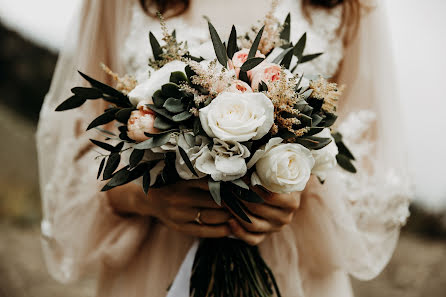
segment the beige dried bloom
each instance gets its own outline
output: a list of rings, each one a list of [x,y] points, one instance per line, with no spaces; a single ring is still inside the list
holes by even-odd
[[[328,113],[335,113],[337,108],[338,101],[344,89],[344,85],[339,87],[336,83],[330,83],[321,76],[318,80],[314,81],[310,81],[310,87],[313,91],[310,97],[320,100],[325,100],[322,106],[322,110]]]
[[[183,42],[178,42],[176,38],[173,34],[169,33],[164,17],[160,13],[156,13],[160,21],[161,29],[162,27],[164,45],[161,46],[162,52],[160,55],[161,60],[149,59],[149,66],[155,69],[158,69],[162,67],[166,64],[173,61],[178,60],[183,60],[183,56],[188,53],[187,43]]]
[[[274,48],[282,45],[284,41],[280,38],[280,34],[283,28],[279,21],[274,14],[280,0],[273,0],[270,9],[263,19],[264,20],[260,20],[258,25],[251,27],[250,31],[246,33],[246,35],[241,37],[240,40],[243,48],[250,48],[254,40],[262,26],[264,26],[264,29],[261,41],[260,41],[258,49],[261,53],[265,54],[270,52]]]
[[[275,124],[270,132],[274,135],[278,133],[279,129],[286,129],[297,136],[301,136],[308,130],[305,128],[295,130],[293,126],[301,124],[299,119],[296,116],[300,114],[299,110],[294,108],[295,104],[300,100],[295,90],[298,80],[297,76],[288,79],[286,72],[282,69],[279,79],[268,84],[268,90],[266,94],[271,100],[274,106]]]
[[[117,73],[114,72],[108,67],[104,64],[100,64],[104,72],[113,78],[113,79],[116,83],[116,89],[120,91],[126,95],[130,92],[135,88],[137,84],[137,80],[132,76],[127,74],[123,77],[119,77]]]

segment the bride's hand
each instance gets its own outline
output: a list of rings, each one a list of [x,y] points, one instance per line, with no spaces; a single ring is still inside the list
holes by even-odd
[[[152,216],[157,218],[169,227],[179,232],[193,236],[208,238],[215,238],[224,237],[230,235],[230,230],[227,223],[231,215],[224,209],[216,204],[211,198],[208,190],[206,190],[207,182],[203,181],[194,181],[180,181],[172,185],[159,188],[151,188],[147,197],[137,184],[128,184],[123,187],[118,187],[109,191],[109,200],[112,207],[119,212],[139,214],[145,216]],[[194,222],[199,212],[201,224]]]
[[[268,233],[280,231],[283,227],[292,221],[295,211],[299,208],[301,192],[296,192],[288,194],[282,194],[270,193],[255,186],[255,191],[266,201],[262,204],[250,203],[245,203],[251,213],[250,218],[252,222],[251,224],[239,219],[230,219],[229,223],[233,235],[251,245],[257,245],[263,241]]]

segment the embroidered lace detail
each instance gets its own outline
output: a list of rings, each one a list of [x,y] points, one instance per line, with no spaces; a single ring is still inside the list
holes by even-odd
[[[375,113],[366,110],[351,113],[339,127],[339,131],[343,134],[343,140],[354,153],[357,160],[361,160],[361,163],[365,163],[372,168],[358,168],[358,172],[353,175],[341,169],[337,170],[345,191],[349,207],[350,207],[358,225],[361,230],[373,230],[374,226],[383,226],[388,230],[399,228],[405,224],[409,214],[408,208],[412,191],[408,176],[405,175],[395,168],[389,168],[378,171],[373,170],[374,161],[369,158],[375,148],[375,143],[365,136],[373,124],[375,119]]]

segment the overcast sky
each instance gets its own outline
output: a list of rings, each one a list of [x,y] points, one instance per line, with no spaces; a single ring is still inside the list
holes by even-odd
[[[407,147],[410,169],[416,184],[417,196],[421,198],[420,202],[425,204],[432,209],[442,209],[446,212],[446,175],[443,170],[446,165],[446,115],[441,114],[446,112],[446,96],[443,89],[446,84],[443,73],[446,68],[446,20],[444,16],[446,9],[446,0],[421,1],[417,0],[386,0],[391,27],[389,28],[393,36],[393,45],[398,74],[403,106],[403,114],[407,129]],[[72,12],[76,10],[79,0],[0,0],[0,20],[32,40],[55,51],[62,45],[71,16]],[[419,109],[421,104],[430,108]]]

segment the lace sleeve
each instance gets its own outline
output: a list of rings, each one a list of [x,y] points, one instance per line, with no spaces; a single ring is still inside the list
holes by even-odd
[[[87,102],[81,109],[58,113],[54,111],[59,103],[69,97],[70,88],[83,84],[77,73],[78,69],[102,81],[107,80],[99,66],[102,61],[120,72],[117,50],[125,32],[129,1],[85,0],[72,28],[57,65],[50,90],[45,99],[41,112],[37,135],[37,141],[43,213],[42,230],[43,251],[50,273],[57,279],[64,282],[74,280],[88,267],[101,262],[111,266],[124,264],[138,247],[145,235],[148,225],[147,219],[141,218],[123,218],[113,213],[104,193],[100,193],[101,184],[96,179],[97,165],[94,161],[95,154],[89,144],[89,139],[97,136],[92,132],[85,132],[87,124],[102,111],[103,107],[96,101]]]
[[[346,92],[339,109],[340,117],[338,129],[344,136],[344,140],[356,157],[355,165],[359,172],[353,175],[339,168],[331,172],[323,186],[313,179],[302,199],[302,209],[298,211],[295,230],[301,257],[313,271],[318,271],[318,267],[325,266],[330,262],[332,269],[341,269],[360,279],[370,279],[378,275],[388,262],[395,248],[401,226],[403,226],[409,214],[408,210],[409,202],[412,193],[406,170],[402,145],[404,133],[399,113],[400,109],[393,76],[390,43],[386,30],[386,22],[382,6],[377,8],[363,17],[359,35],[350,47],[346,50],[340,76],[341,82],[346,84]],[[301,225],[306,225],[306,230],[300,230]],[[315,233],[320,235],[315,243]]]

